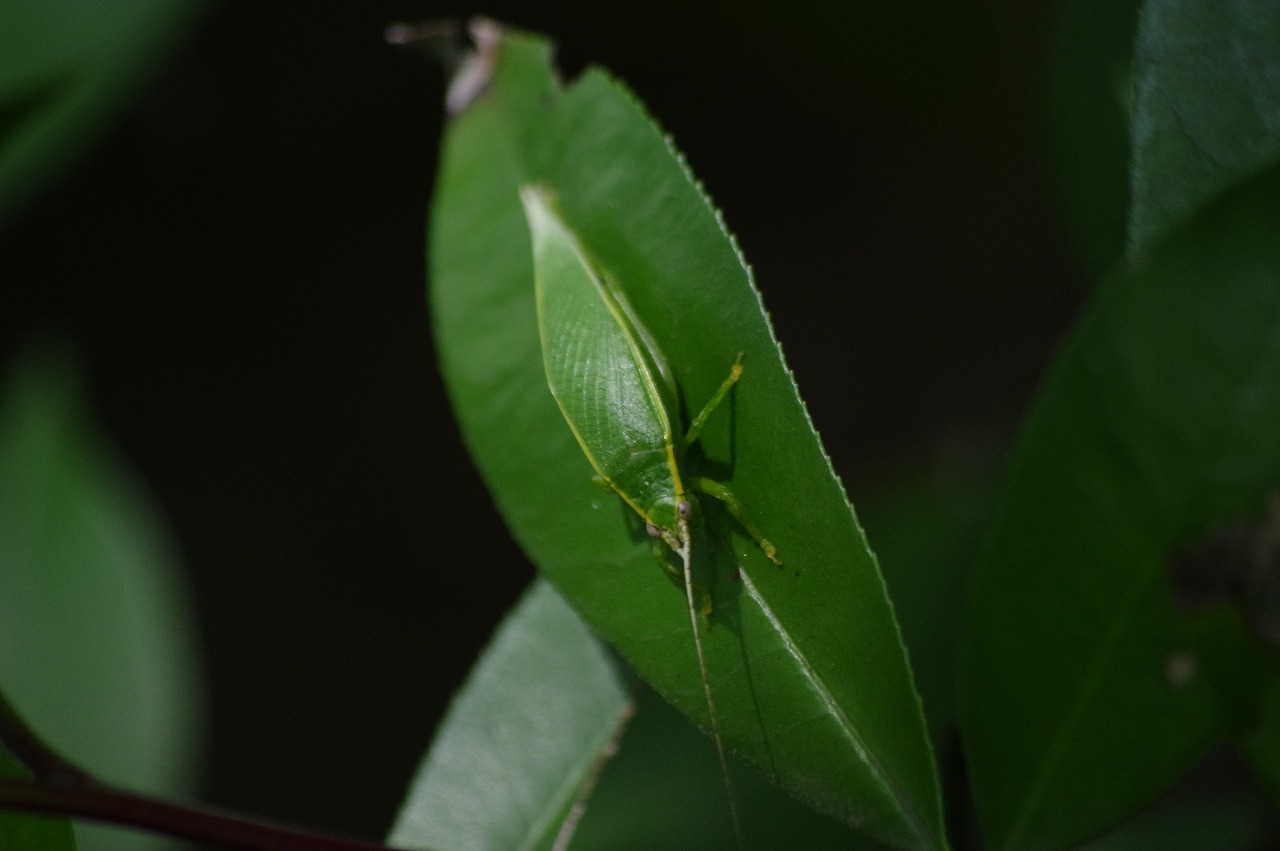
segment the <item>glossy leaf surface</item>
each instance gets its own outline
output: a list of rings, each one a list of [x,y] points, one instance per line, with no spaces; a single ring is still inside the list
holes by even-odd
[[[580,813],[570,811],[584,803],[632,710],[626,672],[548,584],[538,581],[503,623],[461,692],[456,696],[388,839],[395,846],[413,848],[462,849],[550,849],[569,836]]]
[[[697,471],[730,484],[763,534],[778,546],[785,567],[775,567],[716,505],[707,507],[707,528],[694,545],[697,576],[715,602],[704,642],[726,745],[814,807],[893,843],[920,848],[943,844],[936,773],[911,675],[878,568],[797,396],[741,257],[719,218],[671,146],[627,91],[598,69],[563,87],[556,81],[544,40],[508,33],[497,47],[492,82],[448,129],[433,212],[429,255],[433,319],[444,372],[468,446],[516,537],[539,568],[592,627],[621,650],[646,680],[706,730],[708,719],[684,596],[658,566],[637,517],[617,498],[590,484],[592,470],[549,393],[539,349],[530,240],[517,192],[520,184],[541,183],[554,189],[564,221],[621,288],[671,365],[686,409],[700,407],[722,381],[737,352],[744,352],[745,377],[702,435]]]
[[[1212,199],[1280,159],[1280,5],[1270,0],[1237,0],[1223,3],[1210,0],[1147,0],[1142,12],[1134,61],[1131,176],[1130,255],[1139,255]]]
[[[1171,567],[1240,520],[1262,521],[1280,475],[1280,241],[1280,173],[1275,171],[1231,194],[1159,246],[1141,266],[1106,284],[1062,352],[1024,429],[975,584],[963,695],[966,747],[979,809],[990,848],[1067,848],[1150,802],[1214,744],[1249,722],[1259,682],[1272,665],[1236,610],[1214,595],[1177,604]]]
[[[7,381],[0,405],[0,683],[17,710],[53,747],[98,776],[128,788],[175,797],[190,793],[201,720],[192,626],[171,543],[146,496],[91,424],[69,365],[61,358],[34,358],[22,364]],[[126,831],[79,823],[76,828],[83,848],[156,848],[167,841]]]

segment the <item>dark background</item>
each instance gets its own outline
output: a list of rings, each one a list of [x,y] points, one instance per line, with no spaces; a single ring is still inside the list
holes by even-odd
[[[497,621],[532,577],[466,457],[435,367],[423,292],[424,228],[442,124],[442,71],[381,41],[387,22],[474,11],[468,7],[389,2],[216,4],[93,153],[0,236],[0,351],[8,360],[33,331],[55,330],[77,346],[103,424],[148,485],[177,533],[196,602],[210,698],[206,798],[221,805],[343,832],[382,835],[448,701]],[[630,84],[683,150],[745,249],[809,408],[855,504],[903,469],[929,463],[960,445],[1003,447],[1084,290],[1055,213],[1044,110],[1049,10],[1015,1],[921,2],[911,5],[776,3],[489,4],[482,12],[556,37],[568,73],[599,62]]]

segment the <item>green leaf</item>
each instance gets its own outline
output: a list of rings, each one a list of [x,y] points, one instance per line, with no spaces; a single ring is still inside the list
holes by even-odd
[[[1280,479],[1280,227],[1280,171],[1275,170],[1222,200],[1153,251],[1145,262],[1103,286],[1048,377],[1021,438],[973,589],[962,713],[974,792],[990,848],[1061,848],[1080,841],[1147,803],[1228,733],[1242,729],[1252,712],[1260,677],[1272,665],[1236,610],[1212,595],[1188,597],[1189,608],[1177,606],[1169,569],[1240,521],[1261,518]]]
[[[71,822],[67,819],[8,811],[0,809],[0,848],[4,851],[74,851],[76,844]],[[30,775],[0,746],[0,778],[22,778]]]
[[[116,0],[110,3],[71,3],[46,0],[6,0],[0,7],[0,223],[7,219],[36,189],[87,147],[156,64],[164,51],[185,29],[201,5],[195,0]]]
[[[1280,5],[1270,0],[1240,0],[1228,3],[1211,0],[1147,0],[1141,16],[1135,56],[1132,125],[1132,158],[1129,256],[1140,255],[1212,199],[1280,159]]]
[[[560,87],[549,65],[546,41],[508,32],[497,47],[492,83],[448,128],[433,213],[430,245],[433,319],[443,370],[469,448],[516,537],[539,568],[589,624],[612,643],[658,691],[707,730],[709,721],[683,592],[661,570],[633,511],[590,482],[592,470],[551,397],[542,366],[536,323],[530,239],[517,193],[520,184],[539,181],[555,190],[559,212],[597,262],[617,280],[673,369],[686,409],[698,410],[720,384],[738,352],[745,352],[745,376],[702,434],[703,474],[729,483],[762,533],[778,546],[785,567],[774,567],[722,509],[708,505],[705,539],[698,542],[700,578],[715,601],[703,643],[725,741],[731,749],[815,808],[887,841],[917,849],[944,844],[936,772],[912,678],[879,570],[783,363],[747,269],[720,219],[668,141],[627,91],[600,70],[589,70],[574,84]]]
[[[103,779],[140,791],[173,795],[191,792],[200,718],[193,631],[170,540],[141,489],[88,419],[79,387],[65,358],[29,357],[12,375],[0,400],[0,635],[0,683],[19,712],[56,749]],[[77,825],[83,848],[158,848],[163,841],[92,825]]]
[[[456,698],[413,784],[388,841],[402,847],[506,851],[562,847],[579,818],[582,805],[632,711],[626,673],[550,586],[539,580],[506,619]]]

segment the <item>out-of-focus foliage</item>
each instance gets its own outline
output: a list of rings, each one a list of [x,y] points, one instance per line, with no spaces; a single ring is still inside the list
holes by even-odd
[[[202,714],[192,622],[171,539],[145,493],[95,427],[87,411],[78,380],[66,357],[46,354],[26,357],[9,375],[0,394],[0,683],[17,709],[50,745],[98,776],[132,789],[175,796],[191,793]],[[161,847],[158,839],[88,825],[76,825],[86,849]]]

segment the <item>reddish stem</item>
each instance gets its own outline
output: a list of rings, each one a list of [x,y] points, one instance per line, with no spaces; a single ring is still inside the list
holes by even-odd
[[[325,835],[192,806],[169,803],[122,790],[101,783],[52,749],[24,721],[0,692],[0,744],[31,773],[32,779],[0,779],[0,808],[84,818],[133,827],[241,851],[392,851],[380,844]]]

